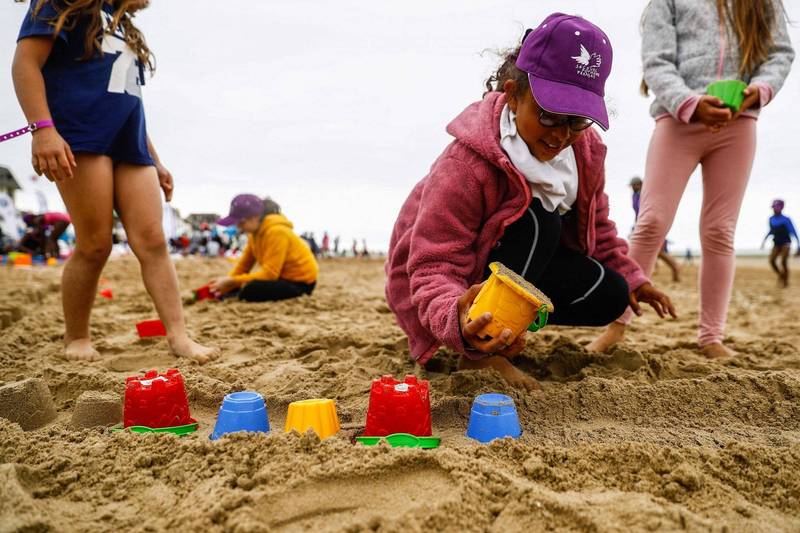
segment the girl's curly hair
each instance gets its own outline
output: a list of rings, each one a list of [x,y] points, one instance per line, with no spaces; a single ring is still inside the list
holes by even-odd
[[[502,58],[502,62],[496,70],[485,82],[485,86],[484,97],[488,92],[497,91],[503,92],[503,86],[506,81],[511,80],[515,82],[517,87],[516,94],[519,98],[530,89],[528,77],[527,73],[517,68],[515,64],[521,48],[522,44],[530,31],[529,29],[522,38],[516,47],[504,50],[496,51],[494,53]]]
[[[51,20],[47,21],[54,29],[55,36],[64,29],[72,31],[83,17],[88,17],[89,21],[84,44],[84,56],[80,59],[85,60],[91,59],[97,52],[102,53],[102,6],[106,0],[30,0],[37,2],[33,9],[33,16],[37,17],[45,4],[49,2],[59,14]],[[141,65],[152,73],[155,69],[155,57],[147,45],[142,33],[133,23],[135,0],[115,0],[111,3],[115,9],[108,32],[113,33],[121,28],[126,42],[137,57]],[[14,0],[19,3],[25,0]]]

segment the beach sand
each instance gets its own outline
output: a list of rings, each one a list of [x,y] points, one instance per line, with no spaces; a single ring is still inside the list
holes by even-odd
[[[494,371],[457,372],[455,356],[442,353],[424,370],[408,360],[406,340],[383,299],[383,268],[379,261],[323,260],[319,286],[313,296],[279,303],[202,302],[185,306],[189,328],[198,339],[222,348],[222,360],[203,367],[170,357],[165,340],[138,340],[133,324],[155,316],[132,257],[110,262],[104,273],[115,298],[97,300],[92,327],[98,349],[106,356],[102,363],[80,364],[59,359],[63,329],[59,295],[60,268],[1,269],[0,278],[0,385],[39,377],[50,389],[58,416],[43,427],[29,431],[0,418],[0,531],[52,531],[164,530],[246,532],[269,531],[449,531],[630,530],[799,531],[800,522],[800,275],[788,290],[779,290],[763,259],[740,261],[729,317],[729,343],[741,355],[730,361],[707,361],[695,350],[697,312],[696,267],[685,268],[683,283],[670,283],[665,268],[655,278],[676,300],[681,318],[660,323],[651,310],[631,328],[627,342],[608,355],[589,354],[582,348],[599,330],[549,327],[531,336],[518,364],[541,380],[543,392],[525,393],[508,387]],[[192,413],[201,429],[191,436],[110,434],[100,428],[78,429],[71,423],[77,399],[87,390],[105,394],[84,397],[106,399],[123,394],[125,377],[153,368],[179,367],[185,378]],[[437,450],[366,448],[349,440],[364,424],[371,380],[384,374],[414,374],[430,380],[434,434],[444,439]],[[482,445],[464,436],[472,398],[489,391],[507,393],[516,401],[523,429],[523,438]],[[223,395],[238,390],[258,390],[266,399],[273,431],[269,434],[235,434],[213,442],[208,439]],[[336,399],[342,431],[321,443],[316,436],[282,433],[288,403],[317,396]],[[176,262],[184,293],[229,268],[223,260],[187,259]]]

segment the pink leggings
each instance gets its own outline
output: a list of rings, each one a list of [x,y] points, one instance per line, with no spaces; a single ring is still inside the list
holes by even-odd
[[[700,234],[702,249],[700,276],[700,323],[698,341],[701,346],[722,341],[735,267],[733,242],[736,224],[754,158],[756,143],[756,119],[743,116],[714,135],[700,123],[684,124],[669,116],[658,120],[649,147],[641,197],[640,214],[630,241],[629,256],[637,262],[649,277],[652,273],[658,254],[671,227],[681,198],[690,177],[698,164],[702,165],[703,199],[700,217]],[[631,321],[633,314],[630,308],[617,320],[625,325]]]

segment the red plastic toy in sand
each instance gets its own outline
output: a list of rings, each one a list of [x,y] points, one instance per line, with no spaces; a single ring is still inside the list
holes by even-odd
[[[432,436],[429,390],[429,382],[425,380],[418,380],[415,376],[407,375],[403,381],[397,381],[390,375],[385,375],[372,381],[370,399],[364,436],[385,436],[397,433],[404,433],[416,436]]]
[[[151,370],[143,376],[133,376],[126,379],[123,420],[126,428],[130,426],[145,426],[151,428],[159,428],[180,426],[196,422],[191,418],[183,378],[178,369],[169,369],[163,374],[158,374],[156,370]]]
[[[113,298],[113,294],[111,289],[104,289],[99,292],[99,295],[107,299],[111,299]]]
[[[136,324],[136,328],[139,336],[141,338],[155,337],[166,336],[166,330],[164,324],[159,320],[148,320]]]
[[[200,301],[210,299],[215,299],[215,297],[212,293],[209,284],[199,288],[194,291],[195,300]]]

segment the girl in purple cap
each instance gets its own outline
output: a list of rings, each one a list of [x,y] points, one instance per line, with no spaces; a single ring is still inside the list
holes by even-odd
[[[604,160],[606,148],[592,125],[608,128],[603,87],[611,69],[612,49],[607,35],[585,19],[556,13],[527,33],[520,47],[510,53],[488,84],[483,100],[469,105],[446,129],[455,138],[406,200],[394,227],[387,263],[386,299],[408,337],[411,358],[424,365],[442,344],[461,354],[460,369],[494,368],[513,385],[530,389],[538,387],[536,381],[509,361],[525,347],[524,333],[509,345],[510,330],[487,342],[476,335],[491,319],[490,313],[470,322],[466,314],[487,275],[489,262],[500,261],[542,290],[553,302],[555,309],[550,323],[580,326],[601,326],[609,323],[630,304],[638,314],[640,301],[650,303],[661,316],[675,312],[667,296],[653,288],[636,263],[627,258],[627,247],[608,218],[608,199],[604,191]]]
[[[794,56],[786,28],[785,14],[780,0],[652,0],[644,12],[642,23],[643,92],[653,91],[655,97],[650,110],[656,122],[647,157],[639,218],[631,238],[630,255],[649,276],[652,271],[661,246],[670,228],[689,178],[699,164],[702,168],[703,202],[700,217],[701,258],[699,346],[703,354],[711,358],[735,355],[723,342],[727,312],[735,272],[734,233],[755,153],[756,141],[756,120],[760,109],[767,105],[783,85]],[[740,80],[747,84],[742,105],[735,113],[716,97],[705,94],[708,85],[718,80]],[[628,311],[595,343],[601,350],[621,340],[632,315]]]
[[[83,0],[70,2],[59,0],[33,0],[21,26],[12,71],[18,99],[33,132],[32,163],[36,173],[56,182],[76,231],[76,247],[63,271],[62,298],[65,321],[65,355],[67,359],[89,361],[101,358],[90,342],[89,319],[101,272],[111,251],[113,214],[116,209],[127,232],[130,246],[141,264],[143,281],[167,330],[170,350],[176,355],[204,363],[217,357],[217,351],[192,341],[186,331],[175,269],[170,259],[161,225],[162,211],[159,186],[169,202],[173,188],[172,176],[161,164],[146,131],[141,92],[145,69],[153,70],[153,56],[132,19],[137,11],[147,6],[149,0]]]

